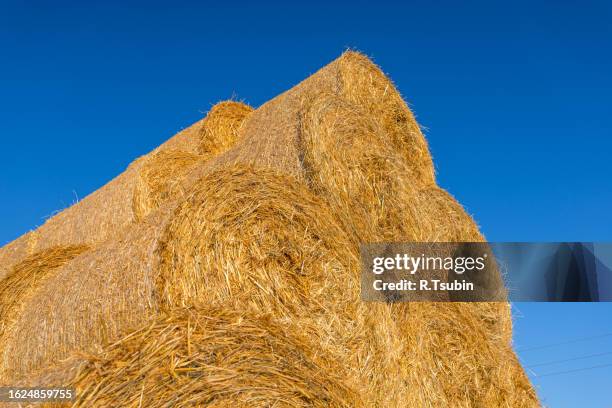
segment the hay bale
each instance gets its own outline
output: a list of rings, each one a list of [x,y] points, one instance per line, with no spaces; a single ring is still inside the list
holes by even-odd
[[[196,154],[181,151],[171,150],[162,150],[146,158],[140,170],[137,181],[134,188],[132,203],[133,212],[137,220],[141,220],[152,211],[158,208],[163,203],[173,198],[179,197],[181,181],[187,174],[203,157]]]
[[[371,304],[362,302],[359,295],[358,244],[362,241],[484,241],[474,221],[453,198],[434,184],[432,162],[417,124],[390,81],[366,58],[349,52],[302,83],[253,112],[234,136],[239,139],[233,147],[193,166],[180,183],[181,192],[120,233],[112,240],[65,265],[28,301],[3,352],[6,359],[4,375],[26,378],[82,350],[98,356],[86,361],[76,383],[85,388],[99,379],[118,399],[90,388],[83,397],[96,406],[130,404],[146,392],[128,393],[142,367],[156,366],[155,374],[164,371],[158,355],[148,355],[134,371],[113,369],[136,355],[135,348],[154,349],[176,344],[172,334],[167,343],[156,343],[164,331],[142,337],[142,327],[168,318],[184,307],[233,311],[260,331],[275,326],[274,333],[284,333],[281,343],[290,343],[297,337],[309,340],[299,351],[316,350],[330,362],[331,371],[321,370],[321,377],[336,385],[336,378],[362,398],[364,406],[445,406],[452,407],[493,406],[534,407],[539,403],[510,346],[511,321],[508,303]],[[162,377],[152,375],[138,384],[165,401],[181,399],[182,391],[166,391]],[[219,323],[223,329],[201,354],[243,335],[236,324]],[[330,397],[315,383],[308,382],[313,397],[309,404],[349,401]],[[210,371],[194,380],[193,387],[214,381],[217,375]],[[309,371],[300,369],[288,389],[310,377]],[[265,388],[256,401],[270,401],[276,390]],[[277,366],[265,363],[267,379],[279,373]],[[56,369],[59,377],[74,372],[74,367]],[[95,361],[101,358],[106,371],[95,371]],[[239,404],[253,403],[252,393]],[[246,355],[247,367],[258,364]],[[254,350],[260,350],[258,342],[249,340]],[[202,394],[199,403],[214,394]],[[232,402],[218,400],[219,407]],[[143,339],[131,344],[132,336]]]
[[[0,279],[3,279],[11,270],[14,265],[15,264],[26,257],[31,254],[36,243],[37,234],[33,231],[30,231],[15,240],[0,248]]]
[[[165,307],[194,305],[201,301],[222,303],[239,298],[263,312],[289,313],[293,315],[306,305],[333,299],[337,305],[346,294],[333,290],[340,285],[339,279],[347,279],[346,265],[359,263],[355,253],[346,250],[352,246],[324,203],[296,179],[269,170],[240,166],[234,166],[205,175],[191,190],[188,198],[178,206],[161,236],[158,249],[160,264],[157,281],[157,290]],[[353,275],[347,289],[354,293],[359,287],[357,276]]]
[[[347,228],[355,233],[360,242],[372,242],[404,238],[408,240],[416,239],[411,211],[414,206],[411,200],[415,190],[415,181],[411,177],[408,164],[400,152],[389,141],[389,137],[385,130],[367,110],[336,95],[323,93],[313,96],[305,102],[300,116],[302,152],[302,162],[307,181],[313,191],[322,196],[342,219]]]
[[[6,340],[12,327],[23,311],[23,307],[37,292],[52,275],[54,271],[89,249],[85,244],[77,246],[63,246],[53,247],[36,253],[27,257],[22,261],[16,264],[5,278],[0,281],[0,350],[4,348]]]
[[[98,286],[113,288],[117,283],[97,282],[117,265],[135,258],[139,260],[117,276],[131,277],[124,287],[106,293],[99,289],[96,297],[72,301],[56,314],[63,317],[78,303],[89,305],[82,315],[93,320],[93,324],[67,316],[68,321],[59,320],[65,327],[29,327],[21,332],[41,333],[43,339],[53,338],[54,334],[62,331],[64,339],[74,325],[90,338],[85,343],[71,345],[77,351],[93,344],[91,331],[101,321],[108,321],[126,328],[155,314],[155,307],[147,311],[135,302],[141,299],[145,303],[161,299],[161,308],[171,313],[177,305],[218,306],[238,310],[255,310],[269,313],[289,333],[305,333],[316,345],[317,349],[342,361],[335,369],[352,384],[362,384],[358,393],[373,405],[395,406],[400,402],[411,401],[407,406],[419,406],[428,401],[440,401],[441,406],[469,406],[473,403],[492,401],[481,390],[506,391],[505,402],[520,402],[515,388],[522,372],[516,362],[508,359],[512,354],[509,344],[495,328],[500,315],[496,310],[484,317],[481,309],[466,305],[370,305],[360,302],[356,261],[356,248],[346,238],[347,233],[336,226],[333,216],[326,215],[326,205],[294,179],[262,170],[234,168],[214,173],[197,185],[188,200],[173,211],[162,231],[149,231],[149,235],[162,237],[153,252],[160,256],[162,265],[137,272],[136,268],[142,266],[142,254],[105,251],[96,263],[85,261],[95,269],[106,268],[84,285],[83,279],[68,284],[82,287],[84,294]],[[150,282],[156,269],[160,274],[155,283],[156,290],[133,290],[137,281]],[[96,338],[98,346],[121,335],[122,330],[116,328],[114,333]],[[467,379],[459,385],[448,372],[460,368]],[[100,314],[100,302],[114,298],[125,302],[105,306],[104,316]],[[49,349],[57,349],[63,339],[58,335]],[[48,288],[45,301],[52,300],[50,294],[62,288]],[[121,321],[125,313],[132,313],[131,322]],[[509,406],[529,406],[526,400]],[[143,242],[137,241],[132,249],[143,248]],[[445,355],[445,364],[440,364],[437,355]],[[125,378],[111,379],[125,385]],[[37,345],[29,346],[29,353],[35,352]],[[37,366],[42,369],[55,359]],[[36,317],[31,315],[24,318],[28,322]],[[114,260],[103,265],[102,261],[109,258]],[[465,331],[466,326],[481,329]],[[465,335],[470,335],[470,341],[464,342]],[[423,379],[423,372],[433,373]],[[69,355],[67,348],[61,358]]]
[[[198,153],[208,158],[213,157],[230,149],[236,142],[239,138],[240,131],[245,121],[253,111],[252,107],[244,103],[230,100],[221,102],[213,106],[204,120],[204,124],[201,130],[200,143],[198,147]]]
[[[359,395],[335,371],[336,363],[333,357],[320,353],[306,337],[295,332],[289,333],[270,316],[257,312],[242,310],[238,311],[211,307],[204,309],[176,309],[137,329],[98,353],[78,361],[78,369],[66,383],[76,388],[78,397],[73,406],[78,407],[103,406],[140,406],[153,407],[199,405],[210,407],[353,407],[362,406]]]
[[[157,308],[153,292],[154,282],[151,276],[153,256],[162,219],[154,213],[141,222],[128,227],[123,233],[119,232],[116,239],[97,246],[59,268],[45,280],[45,284],[37,290],[36,295],[22,299],[21,313],[16,317],[0,351],[0,383],[27,377],[36,371],[52,366],[76,351],[92,351],[122,334],[126,329],[148,320]]]

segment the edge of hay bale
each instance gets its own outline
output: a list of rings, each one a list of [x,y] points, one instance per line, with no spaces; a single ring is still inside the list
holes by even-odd
[[[2,367],[6,362],[7,357],[4,353],[7,339],[19,316],[23,313],[23,309],[29,300],[36,296],[41,287],[52,277],[55,271],[91,248],[86,245],[76,245],[74,246],[56,246],[35,253],[27,257],[13,266],[10,273],[0,281],[0,350],[2,350]]]

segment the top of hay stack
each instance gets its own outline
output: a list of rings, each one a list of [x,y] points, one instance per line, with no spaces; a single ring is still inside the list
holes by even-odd
[[[300,115],[312,100],[324,95],[335,95],[367,111],[378,118],[378,125],[391,136],[387,141],[400,151],[407,160],[415,178],[427,184],[434,184],[434,170],[427,144],[413,115],[392,83],[374,63],[360,53],[349,51],[290,90],[278,96],[261,106],[245,124],[243,132],[246,138],[219,161],[224,165],[231,162],[251,163],[257,166],[271,167],[300,177],[304,174],[300,154],[301,132],[297,122]]]

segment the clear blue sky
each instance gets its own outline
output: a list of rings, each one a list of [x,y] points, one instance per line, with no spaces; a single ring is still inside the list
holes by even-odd
[[[149,2],[128,6],[118,3],[0,1],[0,214],[0,245],[44,222],[44,217],[97,189],[134,160],[204,114],[214,102],[236,96],[256,106],[292,86],[351,46],[371,56],[392,77],[426,129],[441,184],[457,197],[475,217],[490,241],[612,241],[612,136],[610,120],[612,116],[612,3],[608,2],[484,2],[416,2],[400,6],[381,1],[299,5],[231,2],[233,9],[180,2],[167,3]],[[516,346],[538,346],[612,331],[611,305],[575,305],[517,304]],[[604,368],[534,380],[542,397],[551,407],[612,407],[612,369]],[[611,338],[526,352],[520,356],[532,364],[612,349]],[[603,357],[573,363],[572,367],[596,365]],[[551,372],[568,365],[540,367]]]

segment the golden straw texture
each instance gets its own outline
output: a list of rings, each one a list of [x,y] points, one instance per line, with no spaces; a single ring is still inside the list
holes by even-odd
[[[102,354],[89,356],[81,361],[73,384],[82,391],[74,407],[107,406],[166,406],[239,407],[349,407],[362,406],[358,394],[346,385],[334,367],[338,364],[332,357],[319,352],[304,334],[287,331],[270,316],[247,310],[234,311],[227,308],[208,308],[204,309],[176,309],[170,314],[162,314],[158,319],[112,344]]]
[[[131,181],[121,185],[121,209],[130,210],[130,222],[56,270],[20,302],[20,313],[11,319],[11,331],[3,341],[0,383],[73,385],[77,390],[76,406],[110,407],[121,406],[146,407],[197,406],[216,407],[539,407],[538,399],[511,347],[512,324],[509,303],[406,303],[362,302],[360,295],[359,243],[397,241],[485,241],[475,222],[454,198],[435,184],[433,161],[417,122],[391,81],[365,56],[349,51],[307,79],[257,109],[232,101],[216,105],[189,138],[138,160],[122,177]],[[31,252],[30,237],[11,244],[18,250]],[[504,289],[498,273],[485,277],[493,288]],[[75,220],[92,215],[76,209],[71,213]],[[39,247],[55,241],[35,235]]]

